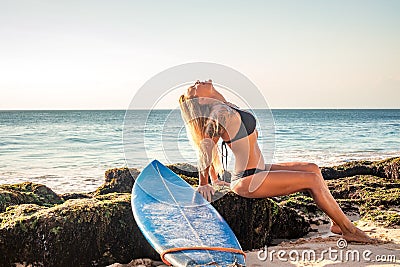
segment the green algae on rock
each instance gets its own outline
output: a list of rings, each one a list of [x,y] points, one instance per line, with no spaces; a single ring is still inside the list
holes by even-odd
[[[370,175],[356,175],[349,177],[339,178],[332,180],[328,180],[327,184],[333,196],[345,212],[355,212],[359,214],[362,219],[372,221],[384,226],[400,226],[400,180],[389,179]],[[300,192],[291,195],[276,198],[280,205],[292,207],[305,217],[311,222],[316,222],[316,218],[326,217],[317,207],[314,201],[309,197],[307,193]]]
[[[377,171],[377,176],[389,178],[388,179],[400,180],[400,157],[393,157],[395,158],[391,158],[381,161],[375,162],[375,167]]]
[[[371,175],[389,179],[400,179],[400,157],[394,157],[379,161],[354,161],[343,164],[338,166],[330,167],[321,167],[321,171],[325,180],[329,180],[357,175]]]
[[[58,195],[45,186],[32,183],[13,185],[0,185],[0,266],[11,266],[18,262],[38,266],[105,266],[115,262],[128,263],[134,258],[149,258],[158,259],[158,255],[143,237],[133,218],[130,202],[130,194],[134,179],[140,171],[133,169],[121,168],[106,171],[106,182],[93,193],[73,193]],[[309,231],[309,222],[301,215],[310,216],[321,213],[309,195],[301,193],[279,198],[265,199],[246,199],[229,192],[212,203],[229,224],[238,237],[244,249],[260,248],[269,243],[272,238],[295,238],[303,235]],[[384,161],[374,162],[358,162],[327,169],[323,173],[330,175],[331,180],[327,182],[334,196],[345,209],[356,209],[364,218],[388,225],[399,225],[399,159],[393,158]],[[194,186],[198,178],[179,172],[180,176]],[[350,173],[356,173],[348,177],[334,179]],[[364,174],[371,171],[376,176]],[[356,172],[357,168],[365,175]],[[365,166],[360,168],[354,166]]]
[[[400,218],[400,211],[398,208],[400,205],[400,180],[390,179],[369,175],[357,175],[351,177],[343,178],[336,180],[328,181],[328,185],[334,197],[342,203],[346,203],[350,205],[357,206],[358,212],[362,217],[362,219],[371,220],[379,224],[386,226],[400,226],[398,218]]]
[[[179,175],[182,175],[188,177],[198,178],[198,171],[197,167],[187,163],[177,163],[173,164],[166,165],[166,167],[167,167],[175,173]]]
[[[105,171],[105,181],[94,193],[94,195],[98,195],[110,193],[114,192],[125,193],[130,193],[132,189],[134,183],[134,179],[140,174],[140,170],[133,168],[116,168]]]
[[[43,185],[30,182],[25,182],[18,184],[6,184],[0,185],[0,212],[5,211],[7,207],[14,205],[31,203],[43,206],[52,206],[63,202],[62,198],[49,188]]]
[[[279,206],[276,202],[268,198],[256,199],[243,198],[232,192],[228,192],[222,197],[216,199],[212,204],[227,222],[237,237],[244,250],[249,250],[262,247],[271,242],[275,238],[297,238],[303,236],[309,232],[310,228],[310,224],[293,209]]]
[[[116,179],[109,191],[125,189],[130,193],[93,194],[89,199],[89,194],[76,194],[67,200],[58,204],[47,205],[27,204],[14,205],[7,207],[6,211],[0,213],[0,266],[11,266],[15,263],[22,263],[40,266],[105,266],[115,262],[128,263],[134,258],[147,258],[159,259],[158,255],[145,239],[134,221],[131,209],[130,196],[131,189],[118,186],[118,182],[124,183],[129,179],[125,169],[123,179]],[[308,230],[309,224],[293,210],[280,207],[270,199],[246,199],[229,192],[212,204],[222,215],[238,236],[243,248],[250,249],[263,246],[276,236],[293,238],[303,236]],[[32,183],[32,188],[37,187]]]
[[[89,199],[72,199],[53,207],[42,207],[26,204],[15,206],[0,215],[2,223],[0,229],[0,250],[4,253],[0,254],[0,266],[10,266],[16,262],[44,266],[90,266],[95,265],[104,266],[116,261],[123,262],[128,262],[134,257],[142,257],[151,255],[157,258],[156,254],[142,236],[133,219],[130,203],[130,194],[121,194],[115,193]]]
[[[378,208],[380,207],[372,207],[372,208],[368,206],[363,205],[365,206],[360,207],[360,213],[362,216],[364,220],[369,220],[377,223],[380,225],[388,227],[399,226],[400,226],[400,212],[398,208],[394,210],[389,209],[387,210],[382,210]]]
[[[46,266],[89,266],[94,265],[103,266],[116,262],[128,262],[132,259],[146,257],[158,259],[158,255],[150,246],[140,232],[132,216],[129,193],[111,193],[87,199],[70,199],[61,204],[48,207],[31,204],[17,205],[0,214],[0,249],[3,253],[0,257],[1,266],[10,266],[16,262],[21,262]],[[289,211],[278,207],[271,199],[246,199],[229,192],[222,198],[212,203],[230,225],[238,237],[243,247],[247,249],[263,246],[276,236],[285,237],[298,237],[304,235],[308,230],[309,225],[294,211]]]

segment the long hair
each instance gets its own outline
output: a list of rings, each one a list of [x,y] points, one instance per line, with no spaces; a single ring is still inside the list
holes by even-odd
[[[221,177],[223,173],[223,169],[218,152],[217,145],[210,144],[210,132],[214,134],[219,132],[221,127],[215,119],[211,118],[211,114],[213,110],[213,104],[199,104],[198,98],[194,98],[186,99],[185,95],[180,95],[179,101],[182,117],[185,123],[187,134],[193,146],[196,150],[198,159],[198,167],[200,171],[204,171],[208,167],[213,168]],[[211,159],[206,151],[208,145],[213,145],[212,154]]]

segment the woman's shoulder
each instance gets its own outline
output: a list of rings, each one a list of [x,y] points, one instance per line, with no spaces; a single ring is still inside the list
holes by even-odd
[[[215,105],[213,109],[212,110],[211,114],[214,116],[229,115],[233,114],[236,112],[235,109],[238,108],[234,105],[228,102],[229,103],[222,103]]]
[[[225,102],[224,104],[230,108],[235,109],[240,109],[238,106],[230,102]]]

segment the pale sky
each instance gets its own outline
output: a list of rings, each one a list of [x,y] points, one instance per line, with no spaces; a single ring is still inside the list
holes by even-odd
[[[235,69],[245,75],[256,84],[266,98],[271,108],[400,108],[400,0],[388,0],[270,1],[158,1],[42,0],[38,1],[0,0],[0,109],[126,109],[138,89],[153,76],[166,69],[181,64],[198,61],[219,63]]]

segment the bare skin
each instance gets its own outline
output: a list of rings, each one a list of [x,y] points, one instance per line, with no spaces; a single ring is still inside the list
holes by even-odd
[[[257,174],[243,178],[232,190],[243,197],[257,198],[270,197],[286,195],[305,190],[309,191],[319,208],[323,210],[336,224],[339,228],[344,238],[348,241],[364,242],[369,243],[374,242],[371,238],[363,232],[354,226],[342,211],[326,187],[325,183],[321,177],[314,172],[285,170],[273,170],[275,171],[257,173]],[[253,178],[261,180],[261,184],[258,189],[253,192],[249,192],[250,183]]]
[[[271,166],[270,171],[284,170],[295,171],[299,171],[312,172],[319,176],[323,179],[322,173],[317,165],[311,163],[299,162],[287,162],[289,163],[285,163],[273,164]],[[337,234],[342,234],[340,227],[331,219],[331,225],[330,229],[332,233]],[[324,182],[325,187],[329,190]]]
[[[261,198],[281,196],[308,190],[319,208],[327,214],[331,220],[331,231],[336,234],[341,234],[345,240],[366,243],[375,243],[376,241],[372,239],[352,223],[343,212],[331,194],[325,182],[318,166],[312,163],[298,162],[290,162],[284,163],[272,164],[269,171],[260,172],[243,178],[231,189],[240,196],[251,198]],[[231,149],[235,157],[235,172],[239,172],[251,168],[259,168],[264,169],[265,163],[257,142],[257,131],[246,137],[231,143],[228,145]],[[240,116],[236,112],[229,112],[222,107],[221,111],[214,112],[213,115],[217,114],[219,122],[223,122],[224,131],[217,137],[211,137],[215,146],[219,138],[222,138],[225,142],[233,138],[240,127]],[[190,98],[198,97],[206,99],[198,102],[206,104],[209,98],[224,102],[229,108],[229,105],[224,98],[213,86],[211,81],[203,82],[197,81],[194,87],[188,89],[185,97]],[[211,195],[214,194],[214,189],[208,183],[208,174],[215,181],[216,174],[214,168],[208,168],[200,173],[200,183],[198,190],[206,199],[211,200]]]

